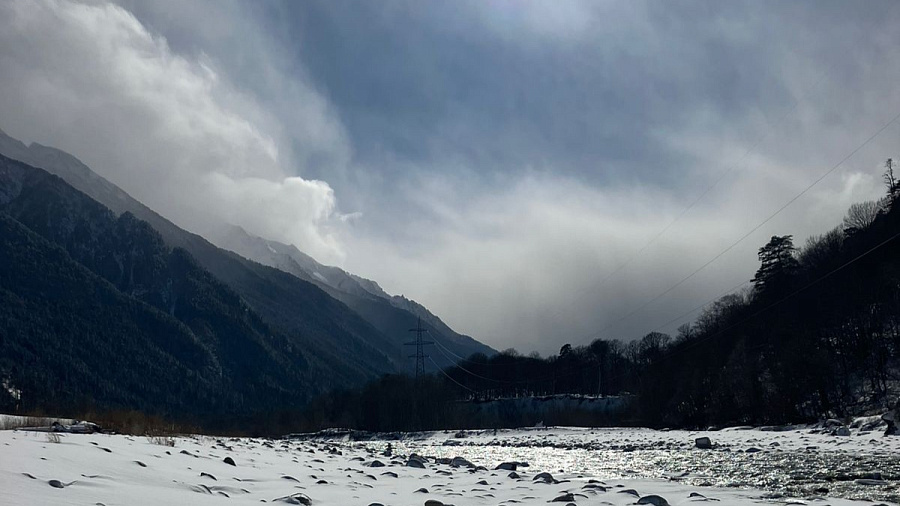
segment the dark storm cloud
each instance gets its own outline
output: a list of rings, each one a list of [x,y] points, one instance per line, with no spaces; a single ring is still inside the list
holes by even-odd
[[[340,2],[290,3],[277,16],[285,22],[283,37],[338,109],[361,162],[379,163],[398,159],[432,168],[435,160],[461,160],[480,172],[544,170],[581,177],[594,184],[628,177],[667,185],[678,184],[695,160],[660,143],[658,134],[694,122],[697,111],[709,111],[725,129],[743,129],[747,116],[758,111],[764,114],[790,105],[791,95],[771,62],[784,48],[764,32],[788,29],[790,19],[766,26],[765,21],[777,21],[776,14],[767,14],[749,34],[746,25],[760,12],[747,6],[706,3],[680,6],[623,2],[619,4],[585,3],[571,16],[584,16],[581,27],[558,26],[541,33],[541,19],[529,19],[517,10],[533,9],[541,4],[513,2],[381,3]]]

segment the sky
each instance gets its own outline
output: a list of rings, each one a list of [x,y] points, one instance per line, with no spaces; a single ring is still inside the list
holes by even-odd
[[[596,338],[631,340],[652,331],[670,332],[697,315],[690,310],[744,285],[757,269],[756,251],[773,235],[793,234],[797,245],[838,225],[850,204],[882,196],[881,164],[899,155],[900,5],[895,2],[761,1],[432,1],[120,0],[0,0],[0,128],[14,137],[63,149],[177,224],[201,234],[222,222],[234,223],[259,236],[294,244],[320,261],[378,281],[387,291],[420,301],[454,328],[496,348],[552,354],[564,343],[585,344]]]

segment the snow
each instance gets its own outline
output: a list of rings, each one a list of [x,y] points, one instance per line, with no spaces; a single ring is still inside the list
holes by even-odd
[[[51,443],[45,433],[0,430],[0,505],[121,504],[260,504],[302,492],[316,505],[422,505],[430,499],[456,505],[543,504],[572,492],[575,504],[635,504],[639,497],[623,492],[631,488],[640,496],[659,495],[673,505],[692,504],[708,498],[730,505],[805,503],[844,506],[864,504],[856,501],[830,498],[825,501],[807,497],[801,501],[774,497],[754,489],[699,487],[681,481],[641,478],[595,478],[603,483],[588,483],[593,478],[575,462],[554,463],[553,467],[541,468],[531,448],[525,446],[506,448],[522,460],[531,460],[531,466],[518,468],[519,479],[508,477],[509,471],[477,470],[441,464],[429,458],[422,469],[405,466],[405,452],[416,447],[422,454],[448,458],[468,450],[480,451],[481,459],[465,457],[475,464],[493,468],[508,456],[494,444],[577,445],[668,444],[692,444],[693,438],[707,436],[717,445],[768,447],[768,443],[778,442],[782,451],[798,451],[815,444],[823,452],[898,453],[900,438],[878,436],[878,444],[871,443],[868,434],[840,438],[824,434],[810,434],[808,429],[782,432],[744,431],[695,432],[640,429],[597,429],[557,428],[533,430],[465,432],[461,439],[454,432],[427,434],[392,442],[394,458],[381,455],[386,441],[352,442],[348,441],[233,439],[198,436],[172,438],[172,448],[145,437],[63,434],[60,443]],[[544,483],[531,479],[543,470],[552,473],[554,483]],[[367,467],[376,458],[386,466]],[[693,450],[698,455],[713,455],[702,450]],[[224,462],[226,456],[234,460],[234,466]]]

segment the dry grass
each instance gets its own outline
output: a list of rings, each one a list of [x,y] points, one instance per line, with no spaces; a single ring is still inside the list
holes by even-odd
[[[47,432],[46,435],[47,442],[56,444],[61,443],[62,436],[58,433],[52,432]]]
[[[49,427],[54,421],[58,421],[63,424],[70,424],[72,420],[47,417],[31,416],[0,415],[0,430],[10,430],[28,427]]]
[[[175,440],[173,437],[163,436],[148,436],[147,438],[150,443],[153,444],[170,447],[175,447]]]

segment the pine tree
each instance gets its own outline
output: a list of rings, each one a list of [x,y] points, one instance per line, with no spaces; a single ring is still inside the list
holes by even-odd
[[[752,281],[758,294],[766,294],[783,287],[792,274],[796,272],[799,265],[795,255],[797,251],[792,242],[793,235],[773,236],[765,246],[759,249],[758,256],[761,264]]]

